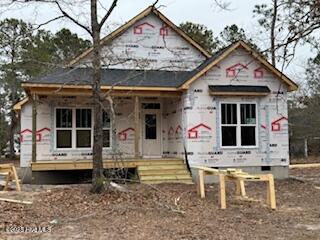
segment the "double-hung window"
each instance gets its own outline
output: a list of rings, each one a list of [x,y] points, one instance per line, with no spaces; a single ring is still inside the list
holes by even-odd
[[[76,148],[90,148],[91,146],[91,141],[92,123],[92,110],[90,109],[76,109]]]
[[[57,149],[83,149],[92,147],[93,131],[93,114],[92,109],[88,108],[56,108],[55,112],[56,124],[56,141],[55,145]],[[111,145],[111,129],[110,118],[107,112],[103,112],[103,147],[108,149]]]
[[[252,103],[221,103],[221,133],[222,147],[253,147],[257,145],[257,125],[256,108],[256,104]]]
[[[73,114],[72,109],[62,108],[58,109],[56,109],[56,147],[59,148],[72,148],[72,131],[73,123],[72,125]]]

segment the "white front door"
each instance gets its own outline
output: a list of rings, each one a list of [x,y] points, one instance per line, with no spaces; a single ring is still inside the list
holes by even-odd
[[[143,103],[142,106],[142,149],[143,157],[150,158],[152,157],[157,158],[161,157],[161,113],[160,104],[158,103]]]

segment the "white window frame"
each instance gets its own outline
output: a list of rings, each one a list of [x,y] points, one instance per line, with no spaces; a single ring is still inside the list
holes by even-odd
[[[110,123],[110,124],[109,128],[103,127],[103,131],[105,130],[109,130],[109,136],[110,140],[109,138],[110,146],[108,147],[104,147],[103,145],[103,149],[106,150],[107,150],[111,149],[112,145],[112,133],[113,135],[112,130],[112,123],[110,115],[110,113],[106,113],[109,115]],[[103,112],[105,112],[104,109]]]
[[[220,133],[220,147],[224,149],[248,148],[257,148],[258,146],[258,114],[257,103],[255,102],[232,102],[222,101],[224,102],[220,102],[220,107],[219,111],[220,123],[219,129]],[[236,105],[237,113],[237,124],[222,124],[222,105],[225,104],[234,104]],[[254,124],[241,124],[241,105],[243,104],[253,104],[255,105],[256,119],[256,123]],[[222,127],[224,126],[231,126],[229,127],[235,126],[236,128],[236,145],[234,146],[223,146],[222,143]],[[255,145],[241,145],[241,127],[243,126],[248,126],[255,127]]]
[[[54,143],[54,147],[55,149],[64,150],[68,150],[73,148],[74,141],[73,136],[73,131],[74,123],[73,118],[74,112],[73,114],[73,109],[69,107],[56,107],[54,110]],[[72,122],[71,120],[72,127],[70,128],[65,128],[57,127],[57,109],[67,109],[71,110],[72,114]],[[71,147],[69,148],[58,148],[57,145],[57,131],[60,130],[71,130]]]
[[[58,106],[54,108],[54,149],[57,150],[61,151],[78,150],[92,150],[93,138],[94,121],[93,120],[93,108],[91,107],[71,107],[65,106],[67,107],[62,106]],[[91,117],[91,124],[92,122],[91,131],[91,147],[87,148],[77,148],[76,145],[76,130],[80,130],[84,129],[87,130],[90,128],[76,128],[76,109],[91,109],[92,116]],[[56,121],[56,117],[57,109],[71,109],[72,111],[72,128],[57,128],[56,126],[57,122]],[[71,148],[58,148],[57,145],[57,130],[71,130]]]
[[[73,107],[74,115],[74,120],[73,118],[74,124],[74,136],[75,142],[74,147],[75,149],[88,150],[90,149],[91,151],[93,144],[93,132],[94,128],[93,115],[93,108],[91,107],[75,107],[74,109]],[[79,127],[76,126],[76,111],[81,109],[90,109],[91,111],[91,128],[87,128]],[[89,130],[91,131],[90,138],[91,136],[90,147],[77,147],[77,130]]]

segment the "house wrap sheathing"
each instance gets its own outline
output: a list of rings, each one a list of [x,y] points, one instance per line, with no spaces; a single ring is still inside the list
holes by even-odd
[[[127,91],[128,94],[113,98],[115,111],[115,126],[109,127],[116,132],[110,131],[110,147],[103,149],[103,157],[109,160],[112,156],[112,139],[117,139],[117,150],[125,160],[135,156],[135,136],[139,134],[139,157],[144,158],[160,157],[167,158],[184,158],[191,166],[200,165],[215,167],[241,167],[259,171],[263,167],[270,167],[270,170],[285,171],[278,175],[285,176],[289,161],[287,91],[295,90],[297,86],[283,74],[277,70],[256,53],[246,44],[240,41],[212,56],[204,50],[154,8],[149,8],[103,39],[103,60],[102,85],[106,90],[111,84],[115,91]],[[83,160],[92,158],[92,148],[77,148],[75,144],[77,136],[72,132],[72,147],[67,149],[57,149],[56,108],[78,108],[91,109],[92,101],[88,96],[74,94],[79,90],[84,91],[90,84],[88,72],[90,67],[91,50],[89,49],[70,63],[67,68],[22,84],[28,94],[36,92],[39,97],[37,108],[37,161]],[[133,92],[140,90],[140,104],[154,104],[157,108],[157,141],[150,151],[145,147],[148,143],[144,137],[144,122],[140,115],[141,132],[135,133]],[[32,103],[28,102],[21,106],[21,167],[29,168],[32,156]],[[73,94],[50,94],[50,89],[54,92],[63,85],[61,92],[75,89]],[[174,93],[179,97],[160,97],[164,94]],[[140,105],[141,114],[145,105]],[[91,134],[91,145],[93,141],[93,134]],[[45,94],[41,88],[46,87]]]

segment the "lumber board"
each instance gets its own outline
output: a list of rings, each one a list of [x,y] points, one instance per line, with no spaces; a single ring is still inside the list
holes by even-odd
[[[0,201],[10,202],[15,203],[29,204],[33,204],[32,203],[31,201],[22,200],[12,199],[4,198],[0,198]]]
[[[306,168],[316,168],[320,167],[320,163],[311,163],[309,164],[293,164],[289,165],[290,170],[291,169]]]
[[[131,159],[126,159],[115,161],[117,160],[103,160],[103,168],[135,168],[139,166],[148,167],[148,166],[152,167],[158,165],[179,165],[184,164],[182,159],[172,158],[155,159],[129,158]],[[86,160],[56,160],[38,161],[31,164],[32,171],[36,171],[67,170],[79,170],[92,169],[92,159]]]

